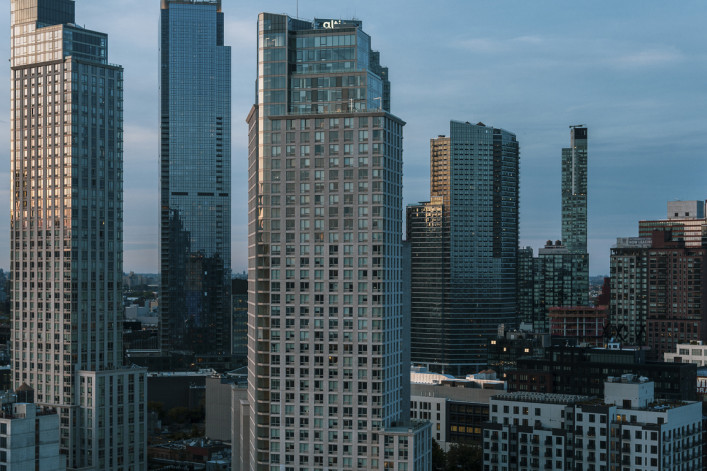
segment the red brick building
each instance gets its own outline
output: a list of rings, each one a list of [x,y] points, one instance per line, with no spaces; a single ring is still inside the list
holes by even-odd
[[[665,352],[674,352],[678,343],[688,343],[694,340],[707,340],[707,270],[705,264],[707,260],[707,247],[688,247],[683,240],[671,240],[671,232],[653,232],[652,245],[648,250],[647,265],[647,310],[646,321],[647,345],[651,347],[651,358],[662,359]]]
[[[586,343],[592,346],[602,346],[604,343],[604,327],[608,319],[608,306],[599,306],[597,307],[553,307],[549,308],[549,314],[550,332],[553,337],[569,338],[576,339],[578,344]]]

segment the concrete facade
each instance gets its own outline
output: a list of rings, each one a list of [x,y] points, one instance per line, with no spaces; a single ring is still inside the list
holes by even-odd
[[[491,399],[490,419],[484,431],[484,471],[506,471],[539,468],[550,470],[574,470],[617,469],[637,471],[684,470],[702,469],[702,421],[701,404],[697,402],[654,401],[653,382],[626,374],[623,378],[608,378],[603,399],[588,396],[533,393],[511,393],[497,396]]]

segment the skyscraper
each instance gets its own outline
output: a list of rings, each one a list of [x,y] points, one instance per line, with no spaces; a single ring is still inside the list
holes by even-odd
[[[562,241],[571,253],[586,254],[587,250],[587,128],[580,126],[570,126],[570,148],[562,148]]]
[[[37,404],[58,408],[61,429],[60,450],[66,457],[69,469],[121,470],[146,469],[146,389],[145,370],[137,368],[123,368],[122,334],[123,108],[123,69],[107,62],[107,35],[76,26],[74,0],[11,0],[11,239],[13,352],[11,356],[15,388],[25,383],[35,389]]]
[[[561,174],[562,240],[554,243],[549,239],[544,248],[539,249],[537,258],[532,258],[532,248],[525,249],[521,252],[518,291],[519,295],[518,311],[521,322],[531,322],[536,330],[546,332],[549,328],[548,307],[572,307],[589,306],[589,257],[587,251],[587,128],[580,126],[570,126],[571,147],[562,149],[561,158]]]
[[[186,350],[201,354],[230,354],[231,288],[230,272],[231,254],[230,230],[231,152],[231,64],[230,47],[224,45],[224,16],[221,10],[221,0],[186,1],[182,0],[161,0],[160,37],[160,225],[160,263],[161,275],[160,298],[160,343],[162,351]]]
[[[483,125],[451,121],[449,137],[443,136],[431,140],[431,201],[407,207],[407,238],[411,246],[411,341],[412,361],[428,366],[431,370],[454,374],[473,372],[486,364],[488,340],[496,335],[498,324],[513,326],[516,322],[516,299],[518,232],[519,147],[515,135],[507,131]]]
[[[249,132],[249,382],[252,469],[398,469],[402,462],[409,469],[431,469],[430,424],[411,423],[403,392],[410,375],[403,354],[401,246],[402,214],[402,131],[404,122],[390,113],[390,87],[387,68],[383,68],[360,21],[320,19],[304,21],[277,14],[261,13],[258,19],[258,70],[256,103],[247,117]]]

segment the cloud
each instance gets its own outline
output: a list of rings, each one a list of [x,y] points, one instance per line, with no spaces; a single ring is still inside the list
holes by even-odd
[[[658,47],[621,55],[610,58],[609,63],[619,68],[638,68],[653,67],[672,66],[679,62],[685,61],[685,55],[680,51],[675,48],[667,47]]]

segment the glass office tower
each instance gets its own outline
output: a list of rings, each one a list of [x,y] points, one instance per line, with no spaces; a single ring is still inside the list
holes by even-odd
[[[160,27],[160,260],[161,276],[160,299],[160,346],[164,353],[177,350],[216,355],[230,354],[231,290],[230,268],[231,260],[230,226],[231,222],[231,62],[230,47],[224,45],[224,20],[220,0],[187,1],[181,0],[162,0]]]
[[[516,325],[516,297],[518,234],[519,147],[515,135],[504,130],[487,126],[451,121],[449,137],[443,136],[431,140],[431,201],[407,207],[407,238],[411,246],[411,336],[412,362],[428,366],[431,370],[458,375],[474,372],[486,365],[488,339],[496,336],[498,324]]]
[[[258,19],[258,70],[256,102],[247,119],[249,130],[249,395],[251,407],[251,469],[276,470],[431,469],[429,424],[410,423],[404,382],[409,380],[409,367],[403,356],[404,329],[402,310],[401,236],[402,224],[402,121],[390,113],[390,88],[387,69],[382,66],[360,21],[328,20],[303,21],[276,14],[262,13]]]
[[[13,384],[15,389],[25,383],[34,389],[36,403],[57,408],[60,419],[60,452],[66,456],[68,469],[115,470],[146,470],[146,378],[144,368],[123,368],[122,329],[123,215],[123,68],[108,62],[108,35],[76,26],[73,0],[12,0],[11,5],[11,243],[13,348],[12,353]]]

